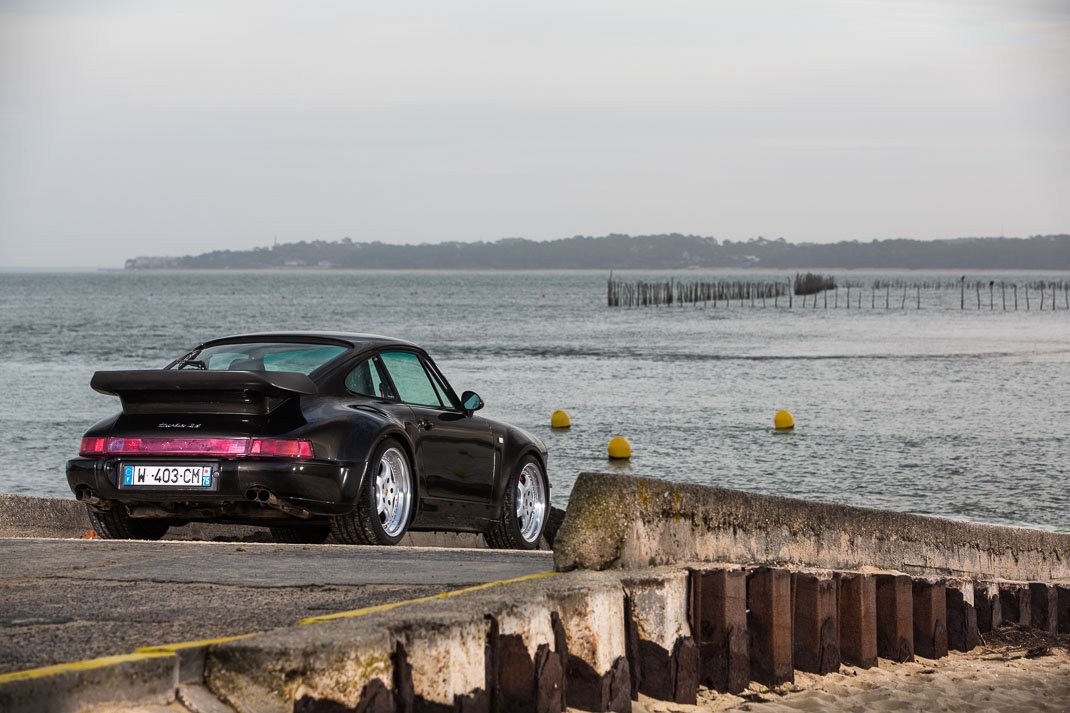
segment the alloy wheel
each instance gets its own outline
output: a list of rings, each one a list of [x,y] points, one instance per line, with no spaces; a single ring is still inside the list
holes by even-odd
[[[412,480],[407,458],[399,449],[391,447],[385,451],[380,460],[375,482],[375,501],[379,521],[385,533],[391,537],[396,537],[403,531],[407,523],[411,507],[412,491]]]
[[[535,463],[529,463],[524,466],[517,480],[516,495],[516,512],[521,536],[529,543],[533,542],[540,536],[546,512],[546,490],[540,468]]]

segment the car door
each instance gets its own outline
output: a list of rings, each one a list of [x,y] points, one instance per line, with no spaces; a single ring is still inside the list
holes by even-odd
[[[432,498],[487,502],[492,499],[498,455],[492,431],[486,420],[459,410],[450,400],[444,389],[431,374],[418,353],[403,351],[386,351],[379,355],[393,383],[399,399],[411,409],[416,420],[416,457],[424,476],[424,496]]]
[[[375,408],[388,413],[402,423],[410,424],[414,422],[414,416],[411,408],[407,405],[399,402],[388,377],[375,356],[360,362],[349,370],[345,377],[344,384],[347,392],[376,399]],[[352,437],[359,441],[366,438],[366,434],[352,433]]]

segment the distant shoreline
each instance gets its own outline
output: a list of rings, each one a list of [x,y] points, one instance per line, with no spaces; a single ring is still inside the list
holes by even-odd
[[[677,233],[658,235],[609,235],[600,237],[578,236],[547,241],[512,238],[489,242],[400,245],[379,242],[321,241],[286,243],[240,251],[222,250],[187,256],[139,256],[125,260],[125,270],[209,269],[214,270],[253,269],[323,271],[352,269],[481,270],[701,270],[718,269],[775,271],[812,269],[837,270],[1027,270],[1070,269],[1070,234],[1009,238],[961,238],[929,241],[907,240],[842,241],[828,244],[798,243],[760,238],[741,242]]]
[[[822,266],[809,266],[796,268],[532,268],[160,268],[133,270],[118,268],[0,268],[0,275],[66,275],[166,273],[219,274],[285,274],[292,275],[417,273],[462,274],[480,273],[495,274],[518,273],[553,273],[572,274],[589,273],[602,276],[612,274],[667,274],[690,275],[719,274],[781,274],[790,276],[798,272],[818,272],[832,274],[858,274],[869,273],[892,274],[932,274],[965,275],[1024,273],[1043,274],[1047,273],[1070,274],[1070,268],[842,268]]]
[[[0,275],[185,273],[206,274],[222,274],[229,273],[252,274],[259,273],[282,274],[319,275],[325,274],[406,273],[466,274],[471,273],[503,274],[508,273],[554,273],[571,274],[588,273],[607,276],[611,271],[615,274],[644,274],[657,273],[687,275],[714,274],[776,274],[793,275],[797,272],[811,271],[824,273],[939,274],[969,275],[1013,273],[1070,273],[1070,268],[913,268],[867,267],[848,268],[823,266],[803,266],[795,268],[742,267],[676,268],[498,268],[494,267],[444,268],[413,267],[407,268],[307,268],[272,267],[252,268],[188,268],[180,267],[133,269],[114,267],[0,267]]]

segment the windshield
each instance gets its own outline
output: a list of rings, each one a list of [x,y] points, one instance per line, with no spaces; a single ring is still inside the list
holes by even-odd
[[[308,375],[346,351],[348,347],[318,343],[277,342],[219,343],[190,353],[171,364],[169,368],[182,369],[284,372],[293,372]]]

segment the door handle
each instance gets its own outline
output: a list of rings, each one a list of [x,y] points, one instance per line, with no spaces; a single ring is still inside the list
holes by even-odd
[[[433,429],[433,424],[430,420],[426,419],[421,419],[417,424],[418,428],[425,431]]]

